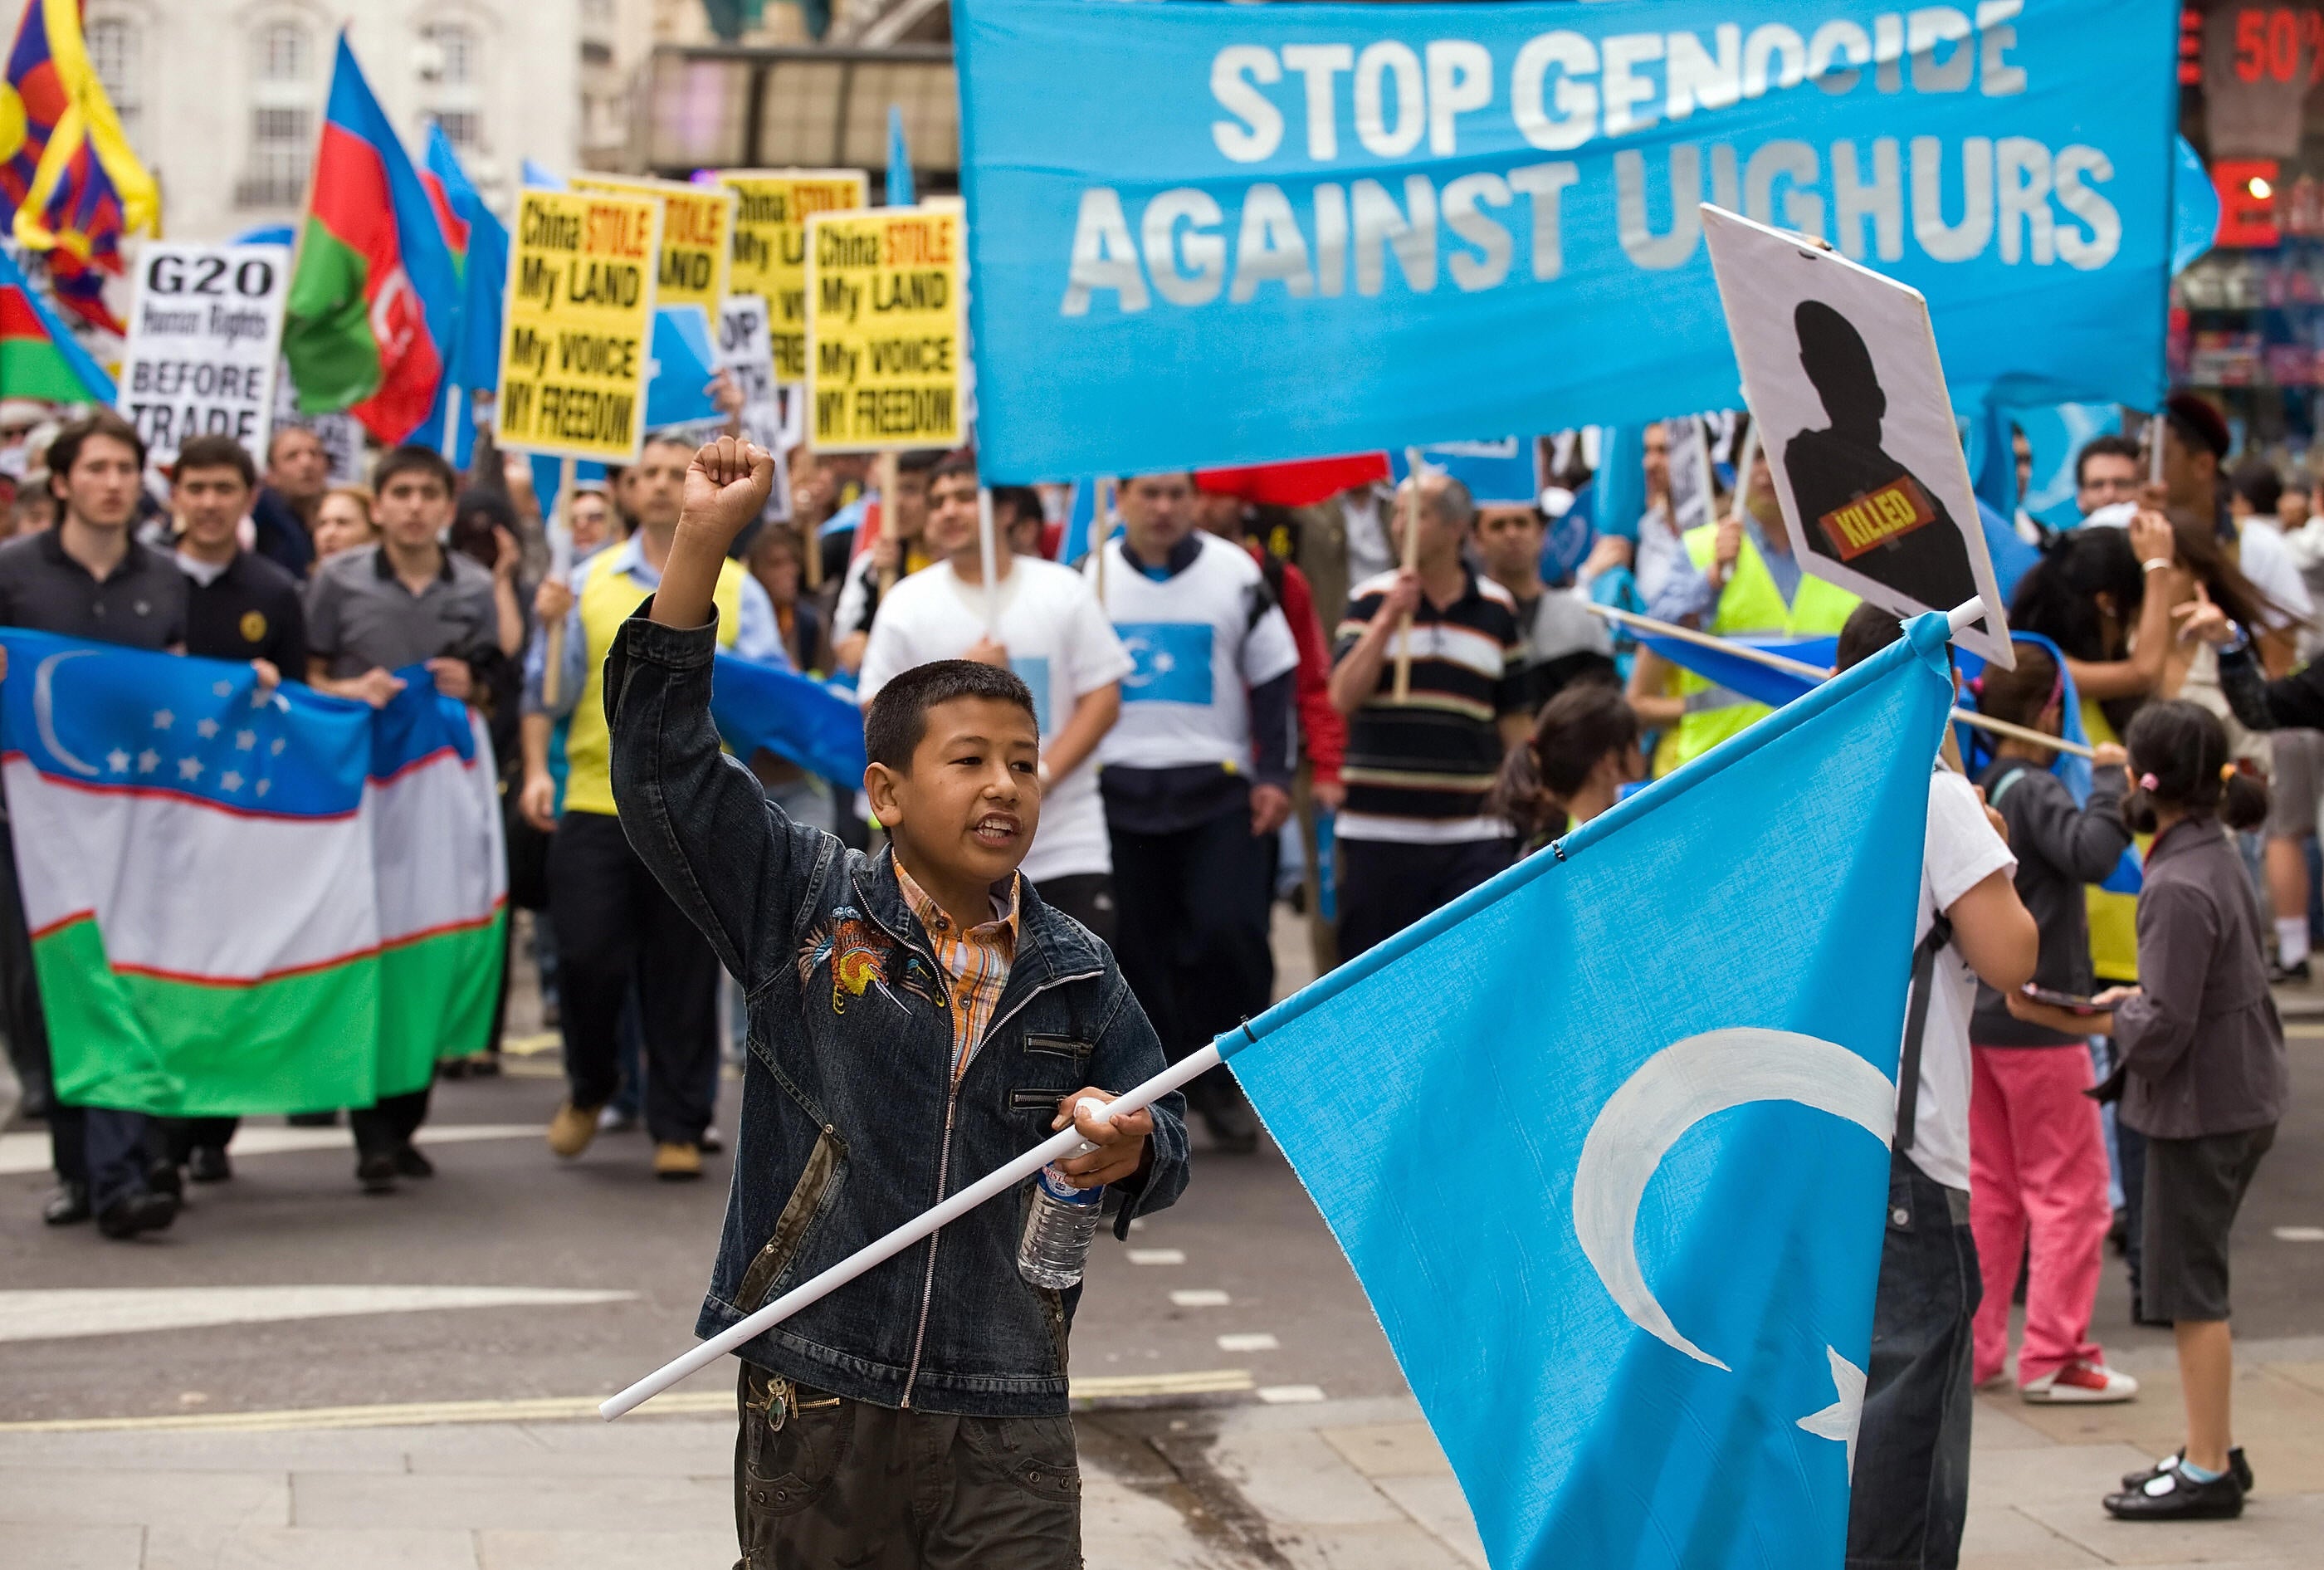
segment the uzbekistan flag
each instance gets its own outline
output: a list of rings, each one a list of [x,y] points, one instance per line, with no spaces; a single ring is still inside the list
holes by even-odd
[[[30,0],[17,30],[0,90],[0,195],[14,211],[14,233],[20,245],[45,253],[60,300],[78,315],[116,334],[124,330],[103,300],[104,274],[125,272],[120,243],[126,233],[154,227],[160,210],[158,186],[135,155],[85,50],[78,0]]]
[[[69,1102],[171,1115],[239,1115],[361,1105],[423,1085],[435,1060],[482,1049],[498,995],[506,885],[496,780],[479,723],[411,668],[404,694],[380,712],[294,685],[263,693],[246,664],[153,654],[13,630],[0,633],[10,664],[0,691],[0,761],[60,1093]]]
[[[110,406],[116,398],[115,383],[50,311],[14,260],[0,250],[0,397],[21,396],[68,403],[95,402]]]
[[[309,199],[290,292],[282,346],[306,413],[352,411],[375,439],[390,446],[406,440],[436,410],[449,356],[456,350],[460,297],[457,268],[434,203],[365,80],[343,32],[338,42],[325,126],[318,144]]]

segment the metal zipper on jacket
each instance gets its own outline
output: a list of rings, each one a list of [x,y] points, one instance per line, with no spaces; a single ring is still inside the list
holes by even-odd
[[[929,1238],[929,1252],[925,1270],[922,1299],[906,1382],[899,1408],[909,1410],[931,1310],[936,1250],[941,1238],[941,1229]],[[977,1050],[993,1039],[999,1029],[1035,998],[1058,986],[1102,975],[1101,969],[1053,977],[1029,991],[1009,1010],[988,1023]],[[959,1074],[951,1076],[934,1204],[941,1204],[945,1197],[950,1145],[953,1135],[960,1085],[967,1072],[964,1067]],[[936,972],[945,978],[947,994],[952,987],[949,974],[939,965]]]

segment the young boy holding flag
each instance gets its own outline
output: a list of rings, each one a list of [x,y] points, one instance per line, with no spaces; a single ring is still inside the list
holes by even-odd
[[[968,660],[940,660],[898,673],[866,709],[866,790],[892,845],[872,858],[787,817],[721,747],[709,711],[716,582],[728,543],[763,505],[774,475],[768,454],[729,437],[698,451],[687,475],[683,513],[655,597],[615,638],[605,675],[614,798],[639,854],[741,982],[750,1001],[750,1045],[735,1179],[700,1333],[715,1334],[1072,1122],[1094,1149],[1061,1165],[1074,1187],[1119,1190],[1116,1227],[1174,1200],[1187,1178],[1181,1097],[1105,1122],[1076,1104],[1121,1092],[1163,1069],[1161,1046],[1106,949],[1018,874],[1040,818],[1039,743],[1030,692],[1010,671]],[[1026,1207],[986,1205],[742,1346],[736,1483],[737,1529],[748,1565],[968,1563],[1041,1569],[1079,1565],[1079,1483],[1066,1399],[1067,1334],[1078,1291],[1034,1288],[1013,1263]]]

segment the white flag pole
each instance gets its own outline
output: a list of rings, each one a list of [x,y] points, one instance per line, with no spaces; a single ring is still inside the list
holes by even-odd
[[[997,544],[992,498],[990,487],[980,484],[977,495],[980,561],[983,591],[985,637],[998,644],[999,588],[997,578]]]
[[[1010,1190],[1050,1163],[1093,1149],[1070,1127],[977,1182],[817,1275],[720,1334],[705,1341],[599,1406],[605,1419],[616,1419],[727,1353],[816,1302],[836,1288],[994,1197]],[[1215,1044],[1206,1047],[1107,1104],[1109,1117],[1134,1112],[1171,1093],[1222,1060]]]

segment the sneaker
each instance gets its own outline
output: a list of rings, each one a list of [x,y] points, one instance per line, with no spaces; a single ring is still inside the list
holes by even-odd
[[[2030,1403],[2070,1404],[2098,1404],[2127,1401],[2136,1397],[2139,1387],[2135,1378],[2111,1370],[2101,1363],[2078,1359],[2020,1386],[2021,1399]]]
[[[2115,1518],[2128,1520],[2224,1519],[2239,1517],[2244,1508],[2244,1490],[2231,1473],[2207,1482],[2193,1482],[2177,1466],[2153,1476],[2138,1487],[2106,1497],[2104,1506]]]
[[[657,1144],[653,1159],[653,1170],[658,1178],[667,1181],[687,1181],[700,1178],[704,1171],[700,1149],[696,1144],[681,1142],[662,1142]]]
[[[435,1176],[436,1168],[429,1159],[407,1142],[392,1153],[391,1158],[395,1173],[400,1177],[414,1178],[428,1178]]]
[[[600,1109],[577,1107],[568,1099],[558,1106],[547,1130],[547,1141],[552,1151],[561,1158],[573,1159],[586,1151],[598,1131]]]
[[[371,1196],[389,1195],[396,1191],[397,1167],[394,1157],[391,1153],[378,1152],[359,1157],[355,1176],[364,1194]]]
[[[186,1172],[192,1181],[198,1184],[212,1184],[229,1180],[232,1176],[231,1165],[225,1148],[211,1146],[195,1146],[189,1151]]]
[[[98,1230],[106,1238],[118,1241],[132,1239],[143,1233],[165,1230],[172,1224],[180,1205],[175,1196],[167,1194],[142,1191],[115,1199],[97,1216]]]
[[[2124,1491],[2134,1491],[2164,1473],[2176,1470],[2183,1457],[2183,1448],[2145,1470],[2124,1475],[2122,1481]],[[2231,1448],[2228,1454],[2230,1473],[2246,1496],[2255,1491],[2255,1477],[2242,1446]]]
[[[2271,985],[2309,985],[2313,978],[2309,959],[2304,957],[2291,966],[2271,965],[2269,979]]]

